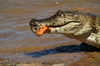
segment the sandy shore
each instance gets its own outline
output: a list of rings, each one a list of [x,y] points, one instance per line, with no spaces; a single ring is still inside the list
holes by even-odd
[[[21,58],[15,57],[12,61],[11,58],[5,58],[7,59],[1,58],[0,59],[0,65],[3,66],[99,66],[100,64],[100,49],[96,48],[83,44],[80,45],[74,46],[73,45],[73,50],[72,47],[70,47],[71,49],[67,50],[69,49],[66,49],[66,52],[71,52],[69,53],[63,53],[65,54],[64,55],[60,53],[58,52],[58,54],[54,54],[54,56],[51,56],[51,57],[55,58],[53,57],[56,56],[63,56],[67,54],[70,54],[64,57],[72,57],[74,58],[64,59],[65,58],[55,61],[47,61],[49,60],[45,61],[43,59],[43,61],[39,61],[39,60],[38,57],[35,56],[33,56],[33,59],[35,58],[36,57],[36,59],[38,59],[38,61],[37,61],[32,60],[35,62],[31,62],[28,60],[31,60],[32,58],[31,56],[31,59],[30,59],[28,55],[28,58],[27,55],[25,59],[27,59],[29,62],[27,62],[21,61]],[[51,49],[50,48],[48,49],[43,50],[40,52],[40,49],[37,53],[41,53],[41,52],[45,51],[48,52],[48,56],[50,51],[51,52]],[[62,46],[58,47],[55,49],[60,49],[61,52],[64,52],[63,48],[67,46],[61,47]],[[25,49],[23,50],[18,51],[14,54],[18,56],[18,54],[22,54],[19,52],[22,52],[27,48],[23,48]],[[26,51],[26,56],[27,54],[27,52],[30,56],[31,55],[35,54],[33,52],[33,54],[28,51]],[[7,54],[10,52],[6,52],[3,54]],[[9,51],[13,53],[14,51]],[[75,41],[77,40],[74,40],[71,42]],[[50,57],[48,58],[46,59],[50,59]],[[52,51],[56,51],[55,50],[52,50]],[[23,56],[22,59],[24,60]],[[60,50],[56,50],[57,51],[58,51]],[[11,55],[14,56],[13,54]],[[65,42],[64,44],[66,44]],[[46,57],[45,55],[44,57]],[[41,57],[40,59],[41,60]],[[78,58],[80,59],[77,59]]]
[[[0,58],[0,65],[3,66],[99,66],[100,64],[100,53],[96,52],[92,52],[87,54],[89,55],[81,59],[76,62],[71,63],[68,65],[65,63],[54,63],[50,62],[46,63],[24,63],[20,62],[18,63],[14,63],[11,61],[10,61]]]

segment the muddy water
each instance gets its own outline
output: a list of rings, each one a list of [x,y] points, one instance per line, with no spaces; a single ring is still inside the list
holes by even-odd
[[[0,58],[4,58],[14,62],[40,62],[49,63],[47,62],[56,63],[65,63],[67,64],[78,61],[81,57],[82,58],[89,55],[87,54],[83,53],[88,51],[75,50],[78,49],[80,49],[80,46],[81,42],[76,40],[67,38],[62,35],[58,34],[47,35],[47,34],[40,37],[38,37],[34,34],[31,31],[29,25],[29,21],[33,18],[45,18],[50,16],[54,14],[55,14],[56,11],[60,9],[63,10],[68,10],[85,12],[89,12],[95,14],[100,15],[100,1],[98,0],[25,0],[0,0]],[[88,52],[89,54],[89,51]]]

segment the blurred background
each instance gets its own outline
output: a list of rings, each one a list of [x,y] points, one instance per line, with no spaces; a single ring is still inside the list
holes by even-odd
[[[76,40],[67,38],[62,35],[58,34],[52,34],[50,35],[46,34],[40,37],[38,37],[34,34],[32,33],[30,29],[29,22],[32,18],[37,18],[39,19],[49,17],[56,13],[59,9],[65,11],[69,10],[74,11],[87,12],[92,13],[98,15],[100,15],[100,0],[0,0],[0,53],[0,57],[5,58],[9,57],[11,60],[15,58],[21,54],[15,56],[14,54],[14,57],[11,53],[6,54],[6,52],[15,52],[20,51],[18,52],[25,51],[30,52],[40,50],[45,48],[49,49],[48,48],[56,47],[62,45],[64,45],[63,43],[67,43],[65,45],[70,44],[80,44],[81,42]],[[24,56],[24,52],[23,55],[21,55],[22,59]],[[56,61],[58,57],[57,58],[55,57]],[[50,60],[50,61],[54,58],[48,60]],[[33,58],[32,62],[34,60]],[[40,58],[37,60],[38,61]],[[42,59],[43,61],[43,58]]]

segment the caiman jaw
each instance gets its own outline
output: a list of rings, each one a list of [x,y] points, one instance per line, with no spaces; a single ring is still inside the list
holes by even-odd
[[[43,35],[44,33],[57,33],[57,32],[54,32],[58,30],[58,33],[61,33],[61,32],[59,32],[60,29],[60,31],[63,30],[61,28],[64,28],[65,29],[66,27],[65,27],[67,24],[73,23],[74,25],[80,25],[80,23],[78,21],[74,21],[74,22],[67,22],[66,24],[63,24],[63,25],[54,26],[55,25],[45,26],[45,25],[42,25],[41,26],[38,24],[38,22],[36,24],[33,25],[33,24],[30,22],[31,30],[33,33],[35,33],[37,36],[40,36]],[[73,27],[68,29],[69,30],[69,29],[73,29],[78,27]],[[44,27],[45,27],[45,28]],[[44,28],[44,29],[43,29]]]
[[[36,33],[37,35],[38,31],[39,31],[39,29],[41,29],[42,26],[46,26],[47,28],[46,32],[48,32],[51,33],[53,31],[51,30],[52,27],[53,29],[61,28],[62,27],[72,22],[74,22],[74,25],[75,23],[80,23],[80,21],[78,19],[75,19],[71,14],[71,17],[65,11],[60,11],[61,10],[57,11],[57,13],[54,15],[48,18],[45,18],[45,19],[32,19],[29,24],[30,24],[31,27],[31,30],[33,33]],[[68,13],[71,13],[68,11]],[[50,30],[48,31],[48,30]],[[68,17],[68,18],[67,17]],[[70,18],[69,17],[70,17]],[[48,29],[49,28],[49,29]]]
[[[49,30],[50,32],[50,30],[47,26],[41,25],[40,25],[36,19],[32,19],[29,24],[31,28],[31,30],[34,34],[35,32],[37,36],[39,36],[43,35],[45,31]],[[36,21],[37,21],[37,22],[36,23]]]
[[[38,29],[33,26],[31,26],[31,31],[35,33],[36,33],[37,30]]]

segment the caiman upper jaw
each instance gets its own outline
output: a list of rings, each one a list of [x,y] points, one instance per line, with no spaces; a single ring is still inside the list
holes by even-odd
[[[37,22],[36,24],[36,19],[34,17],[29,23],[30,26],[38,26]]]

